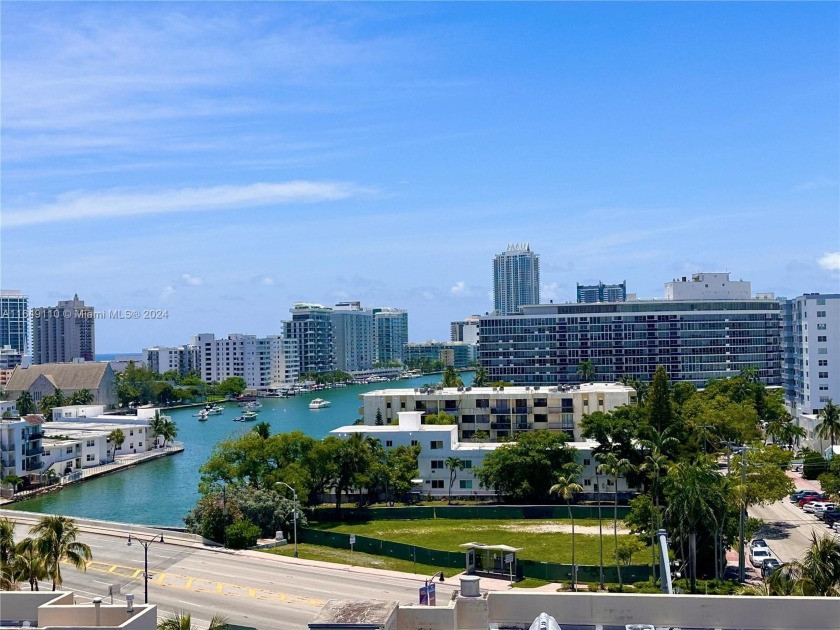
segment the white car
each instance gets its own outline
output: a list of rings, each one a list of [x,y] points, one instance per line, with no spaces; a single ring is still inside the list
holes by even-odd
[[[814,502],[812,511],[817,516],[821,518],[826,511],[831,511],[835,510],[836,505],[832,502]]]
[[[752,565],[756,568],[760,568],[762,566],[764,559],[769,559],[773,557],[771,552],[769,548],[765,547],[757,547],[750,550],[750,561]]]

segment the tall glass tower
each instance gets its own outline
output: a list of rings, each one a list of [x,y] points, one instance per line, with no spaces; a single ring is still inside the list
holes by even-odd
[[[21,353],[28,354],[29,350],[29,318],[28,297],[17,290],[1,290],[0,295],[0,348],[7,345]]]
[[[526,305],[535,305],[540,303],[540,288],[539,255],[531,251],[528,243],[508,245],[507,251],[498,254],[494,259],[494,308],[496,313],[502,315],[514,314],[520,312],[520,307]]]

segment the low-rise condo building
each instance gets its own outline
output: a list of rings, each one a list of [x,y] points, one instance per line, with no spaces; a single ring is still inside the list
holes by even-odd
[[[443,412],[455,416],[460,440],[473,439],[478,431],[489,441],[496,441],[502,438],[514,437],[521,432],[542,429],[565,431],[572,440],[582,441],[579,425],[583,415],[596,411],[608,412],[623,405],[636,404],[636,393],[633,388],[617,383],[592,383],[575,386],[532,387],[528,386],[394,389],[376,390],[360,395],[363,405],[360,411],[366,425],[375,425],[378,415],[385,424],[396,422],[399,413],[403,411],[419,411],[424,414]]]

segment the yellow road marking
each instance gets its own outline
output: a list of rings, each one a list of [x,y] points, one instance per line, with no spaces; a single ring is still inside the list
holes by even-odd
[[[153,582],[164,587],[195,592],[213,592],[222,595],[274,601],[318,607],[324,604],[323,600],[296,595],[250,587],[218,581],[214,581],[204,578],[187,576],[178,574],[161,572],[155,576]],[[133,578],[142,577],[143,569],[94,561],[86,562],[86,568],[97,572],[113,574]]]

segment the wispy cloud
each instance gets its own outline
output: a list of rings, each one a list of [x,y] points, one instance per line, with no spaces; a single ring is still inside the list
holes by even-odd
[[[828,188],[836,186],[836,181],[823,177],[817,177],[813,179],[799,184],[792,188],[792,192],[805,192],[818,189]]]
[[[819,266],[830,271],[840,271],[840,250],[835,252],[828,252],[818,259]]]
[[[186,285],[193,286],[202,286],[206,283],[203,278],[185,273],[181,275],[181,279]]]
[[[132,216],[189,212],[200,212],[250,208],[279,204],[328,202],[373,194],[373,190],[346,183],[299,181],[278,183],[260,183],[238,186],[219,186],[200,188],[183,188],[145,192],[132,192],[119,189],[105,192],[80,191],[62,194],[52,203],[35,206],[6,209],[3,214],[3,227],[10,228],[30,225],[93,219],[122,218]]]

